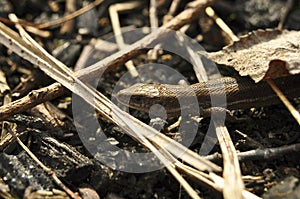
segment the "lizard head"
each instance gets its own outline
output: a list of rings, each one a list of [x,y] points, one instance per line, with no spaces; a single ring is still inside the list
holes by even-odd
[[[118,92],[116,95],[117,100],[121,103],[132,108],[145,112],[149,111],[152,106],[153,109],[154,105],[161,105],[158,107],[162,107],[170,114],[170,112],[178,112],[175,107],[179,107],[176,98],[175,94],[171,93],[170,92],[170,91],[165,85],[161,84],[145,84],[139,83],[124,89]],[[172,100],[172,95],[174,95],[174,99],[176,99],[170,101],[170,97]],[[174,114],[171,113],[173,116]]]

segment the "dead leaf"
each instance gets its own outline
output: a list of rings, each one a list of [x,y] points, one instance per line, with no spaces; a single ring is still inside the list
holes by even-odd
[[[213,61],[217,63],[234,67],[236,71],[238,71],[241,76],[245,76],[249,75],[255,82],[258,82],[264,78],[269,68],[270,64],[279,63],[284,64],[289,74],[296,74],[300,73],[300,31],[291,31],[283,30],[285,31],[273,30],[256,30],[240,38],[240,41],[236,42],[226,47],[222,50],[208,55]],[[280,72],[276,75],[279,76]]]
[[[270,61],[269,66],[269,68],[265,75],[263,79],[274,79],[279,77],[286,76],[290,75],[288,68],[288,63],[284,61],[275,59],[275,60]]]

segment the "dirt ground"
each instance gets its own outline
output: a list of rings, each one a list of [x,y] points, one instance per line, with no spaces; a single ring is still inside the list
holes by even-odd
[[[32,91],[54,84],[55,80],[35,66],[14,53],[12,49],[0,44],[0,103],[2,107],[17,100],[32,96],[31,101],[43,99],[32,106],[24,105],[6,114],[0,107],[1,126],[0,149],[0,198],[70,198],[75,197],[61,188],[53,178],[53,173],[44,169],[27,154],[10,133],[15,132],[19,138],[46,167],[51,169],[67,188],[82,198],[104,198],[108,199],[129,198],[191,198],[179,182],[164,168],[155,171],[135,173],[112,168],[125,168],[130,158],[126,153],[120,153],[113,148],[107,148],[104,154],[90,150],[91,148],[104,149],[104,144],[93,139],[102,133],[108,142],[130,152],[150,152],[146,148],[125,133],[122,129],[106,119],[99,113],[91,112],[89,107],[76,95],[66,89],[57,97],[39,96]],[[267,198],[300,198],[299,124],[281,102],[270,106],[231,110],[235,120],[226,120],[226,124],[235,148],[239,152],[247,152],[257,149],[256,154],[247,154],[240,158],[240,166],[246,190],[260,197]],[[97,42],[102,41],[112,42],[113,32],[112,21],[116,20],[108,11],[115,5],[123,6],[131,1],[110,0],[96,5],[90,10],[67,22],[52,25],[47,23],[61,18],[93,2],[92,0],[81,1],[77,0],[0,0],[0,21],[16,31],[13,24],[8,18],[8,13],[15,13],[32,37],[51,54],[74,71],[78,71],[119,51],[116,43],[102,43],[97,46]],[[279,28],[300,31],[300,0],[226,0],[214,2],[211,6],[217,14],[238,37],[259,29],[266,30]],[[195,19],[188,21],[189,26],[185,30],[185,34],[196,41],[208,52],[215,52],[232,43],[232,38],[217,25],[213,17],[209,17],[202,9]],[[132,59],[135,66],[144,70],[140,66],[153,63],[163,64],[176,70],[191,84],[197,83],[197,78],[190,63],[174,53],[165,51],[158,51],[157,58],[150,60],[146,50]],[[121,30],[126,32],[151,27],[149,6],[150,2],[141,0],[138,6],[117,12],[120,20]],[[103,72],[97,83],[97,90],[112,100],[112,94],[117,90],[128,87],[128,71],[124,63],[112,70]],[[174,12],[169,8],[176,0],[157,0],[157,16],[159,28],[167,19],[172,19],[185,10],[190,1],[181,0]],[[210,128],[210,116],[196,120],[191,119],[183,122],[197,126],[193,139],[188,148],[198,153]],[[201,198],[223,198],[222,193],[190,177],[182,172],[182,175]],[[144,83],[153,83],[153,77],[160,77],[159,82],[178,83],[171,76],[155,69],[142,72],[148,78]],[[220,145],[217,143],[212,147],[207,146],[209,151],[203,156],[223,168]],[[181,140],[178,128],[167,130],[178,118],[167,118],[161,132],[175,140]],[[131,115],[142,121],[160,129],[162,123],[151,120],[148,114],[130,108]],[[129,45],[145,36],[128,33],[124,42]],[[299,112],[300,102],[297,97],[290,100]],[[93,128],[89,122],[95,117],[101,128]],[[150,155],[147,164],[157,164]],[[225,70],[226,75],[238,75]],[[299,54],[299,40],[295,49]],[[36,24],[46,24],[45,28]],[[75,106],[80,112],[73,111]],[[187,135],[191,132],[183,131]]]

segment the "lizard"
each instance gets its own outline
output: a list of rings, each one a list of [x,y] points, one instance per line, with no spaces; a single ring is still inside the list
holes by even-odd
[[[211,108],[211,100],[214,97],[226,96],[226,100],[223,104],[219,104],[220,107],[226,107],[227,110],[242,109],[272,105],[280,102],[280,100],[265,80],[256,83],[249,77],[242,77],[238,78],[232,77],[221,77],[223,78],[196,83],[188,86],[180,85],[158,84],[145,84],[139,83],[119,91],[116,95],[117,100],[121,103],[130,107],[144,112],[149,111],[152,105],[159,104],[164,107],[169,116],[177,116],[181,114],[182,106],[181,108],[178,99],[188,102],[188,100],[194,97],[198,100],[198,104],[201,110],[203,110]],[[279,87],[288,98],[295,98],[300,96],[300,75],[293,75],[274,79],[275,84]]]

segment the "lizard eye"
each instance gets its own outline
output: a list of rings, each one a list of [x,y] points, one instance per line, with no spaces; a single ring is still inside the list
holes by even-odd
[[[139,96],[135,96],[133,99],[134,102],[138,104],[141,104],[142,106],[142,98]]]

